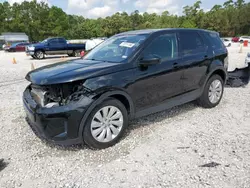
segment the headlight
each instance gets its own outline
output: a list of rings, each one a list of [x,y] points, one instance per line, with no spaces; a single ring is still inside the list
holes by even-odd
[[[32,47],[28,47],[28,50],[33,51],[35,50],[35,47],[31,46]]]
[[[32,88],[31,93],[32,96],[35,101],[43,107],[46,105],[45,100],[45,96],[47,93],[47,92],[40,89],[38,89]]]

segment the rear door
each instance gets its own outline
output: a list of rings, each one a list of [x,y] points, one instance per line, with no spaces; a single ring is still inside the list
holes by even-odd
[[[46,48],[46,54],[65,54],[66,47],[65,44],[66,46],[65,41],[63,44],[62,41],[58,38],[53,38],[55,39],[50,39],[48,44],[48,48]]]
[[[193,91],[200,88],[203,84],[203,80],[206,74],[207,69],[214,55],[210,54],[209,55],[208,47],[199,31],[180,31],[179,33],[180,47],[180,53],[182,58],[182,62],[184,67],[184,73],[182,78],[183,80],[183,84],[185,92]]]
[[[60,53],[67,54],[68,52],[68,48],[67,41],[63,38],[58,38],[58,45],[59,43],[61,50],[62,48],[62,52]]]

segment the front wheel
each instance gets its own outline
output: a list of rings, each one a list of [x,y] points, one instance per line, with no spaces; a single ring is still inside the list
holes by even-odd
[[[86,122],[86,124],[83,131],[83,138],[85,143],[90,147],[96,149],[103,149],[107,148],[116,144],[123,135],[128,125],[128,118],[127,111],[123,104],[119,101],[115,99],[111,98],[109,98],[102,103],[96,107],[94,109],[89,116]]]
[[[218,105],[220,102],[222,98],[224,91],[224,82],[220,75],[214,75],[212,76],[211,76],[206,84],[203,92],[201,96],[198,100],[198,102],[202,107],[207,108],[212,108]]]
[[[36,51],[35,53],[35,57],[40,60],[45,58],[45,53],[42,51]]]

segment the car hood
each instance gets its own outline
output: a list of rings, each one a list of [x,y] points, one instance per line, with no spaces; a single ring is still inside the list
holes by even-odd
[[[34,84],[39,85],[47,85],[63,83],[71,82],[86,79],[88,78],[100,76],[114,72],[121,71],[127,69],[129,69],[128,63],[115,63],[99,61],[89,60],[77,59],[79,60],[75,60],[67,61],[46,66],[35,70],[28,73],[26,77],[27,80]]]

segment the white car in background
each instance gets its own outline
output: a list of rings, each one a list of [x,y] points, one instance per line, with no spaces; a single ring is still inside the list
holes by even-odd
[[[242,36],[239,38],[239,42],[241,42],[248,41],[250,44],[250,36]]]
[[[232,40],[228,38],[221,38],[221,39],[226,47],[230,47],[232,44]]]

